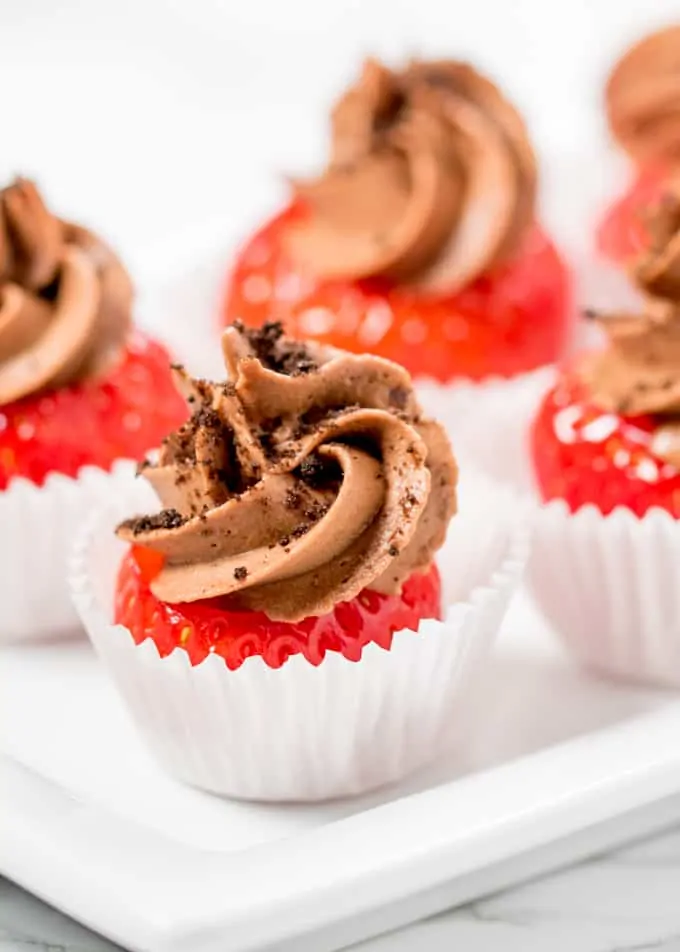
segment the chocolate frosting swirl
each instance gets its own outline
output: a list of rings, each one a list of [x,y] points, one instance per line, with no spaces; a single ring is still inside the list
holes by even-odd
[[[649,413],[680,413],[680,312],[676,305],[650,301],[644,313],[639,315],[617,314],[604,317],[597,316],[608,338],[608,347],[600,353],[591,355],[584,365],[584,376],[596,402],[602,407],[631,416]]]
[[[649,413],[667,415],[680,414],[680,186],[674,192],[670,192],[659,206],[649,213],[648,222],[651,245],[631,269],[633,279],[644,296],[644,311],[640,314],[591,315],[600,323],[608,338],[609,345],[603,352],[590,356],[584,367],[585,378],[597,402],[606,408],[632,415]]]
[[[102,372],[119,353],[130,325],[133,290],[128,274],[114,253],[104,242],[82,227],[60,220],[47,209],[35,185],[26,179],[17,179],[12,185],[0,191],[0,406],[47,388],[55,388]]]
[[[658,162],[676,165],[680,162],[680,25],[666,28],[647,36],[628,50],[615,66],[606,84],[605,99],[608,120],[612,133],[619,143],[637,163]]]
[[[453,61],[414,62],[401,72],[393,72],[375,60],[367,60],[359,82],[348,90],[333,110],[331,159],[325,173],[317,180],[294,183],[296,194],[310,213],[287,234],[287,249],[301,267],[323,277],[357,279],[382,276],[430,290],[456,291],[516,250],[534,215],[537,173],[534,154],[521,116],[493,84],[467,64]]]
[[[193,380],[180,371],[181,383],[194,410],[191,421],[166,440],[157,462],[142,469],[166,508],[160,514],[130,519],[118,528],[119,537],[162,553],[165,561],[151,588],[158,598],[173,603],[227,595],[235,606],[264,611],[274,620],[295,621],[328,613],[338,603],[352,599],[364,588],[395,594],[411,573],[428,570],[455,511],[456,468],[446,434],[440,424],[422,417],[407,371],[385,359],[348,353],[284,338],[279,324],[269,324],[257,332],[235,325],[225,331],[223,345],[229,380],[225,385]]]

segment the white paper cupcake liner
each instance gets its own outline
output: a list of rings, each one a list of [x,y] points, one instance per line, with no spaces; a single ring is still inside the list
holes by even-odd
[[[0,643],[17,643],[64,637],[80,630],[81,626],[68,592],[67,567],[75,536],[92,510],[114,496],[122,487],[133,483],[134,463],[120,460],[109,473],[93,467],[83,468],[76,479],[52,473],[41,488],[23,479],[13,480],[8,489],[0,495]]]
[[[533,552],[528,580],[535,599],[574,656],[584,665],[614,677],[653,684],[680,687],[680,524],[667,511],[652,509],[642,518],[621,507],[605,517],[595,507],[587,506],[572,515],[564,502],[554,502],[535,513],[533,523]]]
[[[505,494],[472,494],[462,513],[454,519],[448,541],[438,557],[447,607],[444,621],[422,621],[418,633],[405,631],[395,634],[390,652],[369,644],[356,664],[330,652],[317,668],[298,655],[291,658],[278,670],[269,669],[259,657],[248,658],[237,671],[230,671],[219,657],[211,656],[194,668],[181,648],[162,660],[150,640],[136,647],[127,628],[111,624],[114,579],[124,546],[112,536],[117,520],[148,505],[148,489],[143,486],[141,498],[136,488],[99,513],[77,544],[72,563],[72,590],[80,616],[99,654],[114,679],[152,753],[169,772],[184,782],[214,792],[241,798],[276,801],[310,801],[357,794],[395,781],[435,758],[450,741],[458,725],[456,705],[492,643],[527,558],[527,536]]]
[[[527,572],[527,584],[546,617],[573,655],[583,664],[610,676],[657,685],[680,686],[680,523],[662,510],[653,510],[641,518],[622,508],[604,517],[593,505],[572,514],[560,500],[541,506],[533,481],[529,439],[531,422],[543,396],[554,380],[554,371],[544,370],[507,384],[459,392],[456,404],[446,418],[456,453],[531,507],[532,551]]]

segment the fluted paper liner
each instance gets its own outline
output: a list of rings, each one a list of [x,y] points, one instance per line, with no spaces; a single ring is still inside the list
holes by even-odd
[[[84,467],[75,479],[56,473],[49,475],[42,488],[24,479],[14,479],[7,490],[0,494],[0,643],[17,643],[64,637],[82,629],[69,594],[67,580],[67,567],[75,536],[91,510],[115,495],[120,487],[133,482],[134,462],[121,461],[109,472],[93,467]]]
[[[140,484],[97,515],[77,544],[72,563],[72,590],[80,616],[100,656],[113,677],[153,755],[178,779],[206,790],[242,798],[276,801],[311,801],[361,793],[399,779],[435,758],[450,741],[456,722],[456,703],[489,649],[519,579],[527,553],[526,532],[518,525],[517,514],[504,493],[470,492],[469,503],[453,521],[449,537],[438,559],[447,607],[444,621],[423,620],[417,633],[404,631],[395,634],[390,652],[368,644],[359,663],[330,652],[317,668],[300,656],[292,656],[280,669],[271,669],[258,657],[248,658],[238,670],[230,671],[220,657],[212,656],[193,668],[181,647],[162,660],[151,640],[137,647],[127,629],[111,624],[115,576],[125,546],[113,536],[113,527],[122,518],[149,505],[149,488]]]
[[[556,500],[535,513],[533,523],[533,553],[529,575],[532,592],[541,609],[579,661],[603,673],[623,679],[680,687],[680,525],[667,511],[652,509],[642,518],[621,507],[605,517],[594,506],[587,506],[572,515],[565,504]]]
[[[478,467],[488,477],[531,506],[532,548],[526,579],[536,601],[569,650],[583,664],[612,677],[652,684],[680,687],[680,523],[663,510],[651,510],[642,519],[622,507],[604,517],[595,506],[587,506],[572,515],[564,502],[557,501],[541,506],[533,481],[529,441],[530,425],[543,396],[555,380],[555,371],[545,369],[506,385],[460,388],[443,421],[450,430],[461,459]]]

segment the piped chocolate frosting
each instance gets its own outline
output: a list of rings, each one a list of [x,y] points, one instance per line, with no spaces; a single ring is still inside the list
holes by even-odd
[[[118,258],[103,241],[82,227],[60,220],[49,211],[35,185],[24,178],[0,191],[0,406],[47,388],[54,388],[101,373],[119,355],[130,325],[133,290],[128,274]]]
[[[190,422],[166,439],[158,460],[141,471],[155,488],[164,508],[160,514],[128,520],[118,528],[119,537],[163,554],[164,566],[151,585],[157,597],[172,604],[223,595],[235,606],[265,611],[273,620],[293,621],[325,614],[366,588],[395,594],[412,573],[426,571],[442,543],[456,504],[456,467],[445,431],[439,424],[423,417],[406,370],[375,356],[359,356],[286,338],[277,323],[254,331],[237,324],[224,331],[223,346],[228,375],[226,384],[195,380],[178,370],[179,381],[194,411]]]
[[[632,267],[632,277],[645,299],[641,314],[593,314],[608,338],[608,346],[602,351],[589,357],[583,368],[584,377],[597,403],[605,408],[631,416],[642,414],[657,414],[664,418],[667,426],[677,426],[677,418],[680,414],[680,187],[667,195],[661,204],[649,214],[650,247]]]
[[[678,166],[680,162],[680,25],[675,25],[648,35],[628,50],[615,66],[608,80],[605,92],[607,116],[612,133],[619,143],[636,162],[643,163],[653,162]]]
[[[537,174],[534,154],[521,116],[492,83],[467,64],[453,61],[413,62],[401,71],[392,71],[375,60],[367,60],[358,83],[345,93],[333,110],[331,156],[327,169],[318,180],[294,183],[296,195],[309,212],[298,225],[291,226],[287,240],[288,251],[302,268],[322,277],[357,279],[380,276],[428,290],[454,292],[516,251],[534,216]]]

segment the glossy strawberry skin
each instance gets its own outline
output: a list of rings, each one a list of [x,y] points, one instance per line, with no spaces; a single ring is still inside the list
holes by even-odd
[[[641,171],[630,187],[621,195],[607,212],[599,226],[596,237],[597,247],[605,257],[618,264],[626,264],[642,252],[650,241],[644,221],[645,211],[660,202],[667,186],[668,174],[662,169],[653,167]]]
[[[233,610],[220,598],[173,605],[161,602],[151,592],[149,584],[160,566],[158,555],[134,546],[123,559],[118,575],[114,612],[116,622],[127,627],[137,645],[151,638],[163,658],[179,647],[186,651],[192,665],[200,664],[210,653],[221,656],[229,669],[236,670],[249,656],[260,656],[270,668],[278,668],[292,655],[301,654],[313,665],[321,664],[327,652],[338,652],[351,661],[360,661],[363,647],[373,641],[387,651],[391,646],[393,632],[404,629],[417,630],[421,618],[440,618],[441,591],[439,575],[435,565],[425,574],[411,576],[404,585],[400,596],[388,596],[365,590],[350,602],[338,604],[331,614],[294,623],[272,621],[262,612]]]
[[[459,377],[478,379],[491,375],[508,377],[558,359],[572,335],[571,276],[549,239],[536,224],[517,257],[453,296],[428,296],[378,280],[320,282],[298,273],[282,249],[281,236],[289,223],[305,213],[294,205],[265,225],[243,248],[229,279],[223,314],[225,324],[238,318],[255,327],[270,319],[281,320],[292,336],[309,337],[356,353],[374,352],[402,364],[415,376],[428,376],[443,382]]]
[[[599,409],[594,405],[581,381],[573,372],[565,375],[544,398],[531,430],[531,448],[536,478],[544,502],[563,498],[573,513],[587,504],[596,505],[605,516],[618,506],[626,507],[640,517],[653,507],[659,507],[680,519],[680,470],[655,454],[651,442],[657,422],[652,416],[625,417]]]
[[[82,467],[90,465],[107,470],[119,458],[140,459],[187,418],[188,410],[172,379],[169,356],[161,345],[136,331],[130,339],[123,357],[105,377],[34,395],[0,408],[0,490],[4,490],[13,478],[22,477],[40,486],[52,471],[74,478]]]

